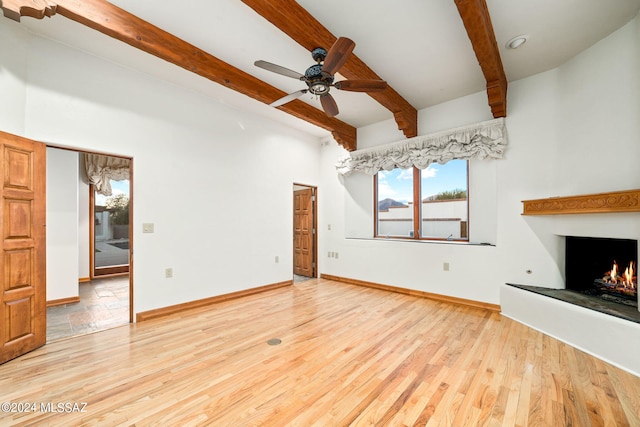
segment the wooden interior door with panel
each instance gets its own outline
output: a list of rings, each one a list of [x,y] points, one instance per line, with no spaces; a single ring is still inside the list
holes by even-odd
[[[315,277],[314,260],[313,208],[314,188],[308,188],[294,191],[294,274],[309,277]]]
[[[0,211],[0,229],[2,233],[2,259],[0,263],[0,276],[2,280],[0,296],[0,364],[13,359],[45,344],[46,340],[46,197],[46,148],[44,144],[6,133],[0,131],[0,163],[2,167],[2,178],[0,191],[2,195],[2,207]]]

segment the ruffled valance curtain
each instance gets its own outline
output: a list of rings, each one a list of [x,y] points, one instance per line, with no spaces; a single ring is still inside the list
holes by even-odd
[[[354,172],[359,172],[374,175],[381,170],[391,170],[395,168],[407,169],[414,166],[420,169],[425,169],[432,163],[444,164],[450,160],[457,159],[462,159],[466,160],[474,158],[483,159],[488,158],[501,159],[507,144],[506,130],[503,118],[492,120],[428,135],[413,138],[394,143],[351,152],[348,156],[339,160],[336,166],[339,173],[346,176]]]
[[[110,184],[110,180],[119,181],[128,180],[130,176],[130,159],[94,154],[85,153],[84,157],[87,176],[90,184],[93,184],[97,192],[106,196],[112,196],[112,189]]]

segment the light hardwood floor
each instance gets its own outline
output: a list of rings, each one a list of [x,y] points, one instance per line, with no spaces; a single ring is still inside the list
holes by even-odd
[[[379,425],[402,426],[640,426],[640,379],[527,327],[489,311],[319,279],[171,316],[55,342],[0,367],[0,402],[35,402],[38,411],[24,414],[0,413],[0,425],[137,425],[179,426],[198,425],[231,426],[360,426]],[[43,413],[41,405],[64,403],[87,403],[83,413]],[[283,340],[279,346],[266,344],[271,337]]]

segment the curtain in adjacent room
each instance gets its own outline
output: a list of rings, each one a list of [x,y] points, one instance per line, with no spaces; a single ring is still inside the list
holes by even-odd
[[[420,169],[425,169],[432,163],[444,164],[450,160],[456,159],[467,160],[476,158],[481,159],[489,158],[498,159],[502,158],[507,144],[507,139],[504,118],[500,118],[432,134],[412,138],[398,142],[355,151],[350,153],[347,157],[340,159],[336,165],[338,172],[343,175],[348,175],[354,172],[359,172],[374,175],[381,170],[389,171],[398,168],[407,169],[415,166]]]
[[[116,157],[94,154],[85,153],[84,157],[87,176],[90,184],[93,184],[97,192],[105,196],[112,196],[112,189],[110,184],[110,180],[119,181],[128,180],[130,175],[130,160],[125,158]]]

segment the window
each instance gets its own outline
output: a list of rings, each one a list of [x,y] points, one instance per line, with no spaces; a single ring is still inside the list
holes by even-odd
[[[375,205],[375,236],[431,240],[468,240],[468,160],[452,160],[443,165],[435,163],[422,170],[416,168],[406,169],[394,169],[390,171],[381,171],[374,177]]]
[[[415,168],[405,170],[397,168],[390,171],[381,171],[376,175],[377,179],[377,236],[386,237],[413,237],[415,231],[413,202],[414,198],[414,180]]]
[[[92,262],[93,268],[92,277],[129,272],[129,261],[130,255],[129,244],[130,200],[129,196],[130,188],[129,180],[116,181],[109,178],[109,184],[113,191],[112,195],[107,197],[95,190],[96,186],[92,184],[90,188],[91,193],[90,198],[94,219],[94,226],[92,230],[93,240],[93,257]]]

